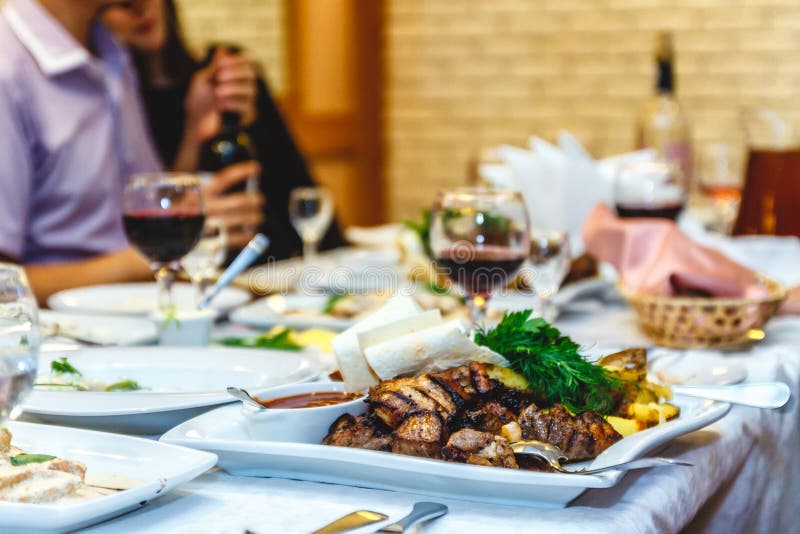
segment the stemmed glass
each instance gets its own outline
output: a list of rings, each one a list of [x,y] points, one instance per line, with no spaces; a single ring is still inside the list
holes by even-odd
[[[568,232],[558,231],[542,231],[534,230],[531,235],[531,244],[530,261],[535,271],[531,281],[541,304],[543,318],[550,322],[554,320],[557,314],[553,300],[554,295],[558,292],[560,286],[570,269],[571,255],[569,236]]]
[[[16,417],[15,406],[32,389],[37,371],[37,359],[41,336],[38,318],[38,308],[24,272],[21,268],[10,264],[0,264],[0,427],[3,420]]]
[[[291,222],[303,241],[303,257],[307,264],[316,257],[319,243],[332,222],[333,214],[333,200],[329,191],[323,187],[300,187],[292,190],[289,199],[289,211]]]
[[[447,190],[439,193],[431,215],[430,246],[438,267],[463,290],[473,323],[480,323],[484,318],[488,300],[496,289],[506,287],[530,253],[530,224],[523,197],[519,192],[476,187]]]
[[[200,238],[197,244],[180,262],[183,268],[189,276],[196,290],[198,306],[202,301],[209,284],[225,261],[227,253],[227,232],[221,220],[216,218],[207,218]]]
[[[152,173],[132,176],[126,186],[123,196],[123,220],[126,234],[130,242],[150,263],[158,284],[158,306],[163,311],[170,311],[173,305],[171,291],[171,285],[180,269],[180,260],[196,245],[204,228],[205,218],[204,206],[199,177],[183,173]]]

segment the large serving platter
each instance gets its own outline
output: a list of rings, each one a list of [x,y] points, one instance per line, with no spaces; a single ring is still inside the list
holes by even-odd
[[[59,292],[49,297],[47,304],[52,310],[86,313],[96,313],[135,316],[146,316],[157,308],[157,288],[155,283],[123,283],[88,286],[70,289]],[[249,302],[251,297],[248,291],[235,287],[227,287],[212,301],[211,307],[222,313],[226,313],[235,308]],[[194,309],[197,303],[196,290],[190,284],[178,283],[173,285],[173,301],[177,310]]]
[[[26,398],[21,406],[27,419],[42,422],[111,430],[118,432],[149,434],[163,433],[170,428],[213,407],[234,400],[226,392],[227,386],[239,386],[258,393],[275,386],[312,380],[322,372],[316,353],[217,347],[120,347],[85,349],[68,353],[69,362],[88,378],[111,384],[121,379],[132,379],[149,390],[132,392],[54,391],[36,389]],[[40,376],[49,372],[51,362],[62,354],[47,352],[39,357]]]
[[[122,476],[140,481],[141,485],[92,500],[66,505],[0,502],[0,532],[69,531],[88,526],[146,505],[150,501],[166,494],[179,485],[193,479],[214,466],[217,457],[210,453],[173,446],[150,440],[107,433],[10,421],[6,425],[12,433],[14,445],[28,452],[44,453],[82,462],[87,466],[87,477],[98,474]]]
[[[453,463],[388,453],[307,443],[256,441],[249,439],[239,405],[229,405],[204,414],[182,424],[162,436],[161,441],[213,452],[219,456],[218,465],[233,475],[286,478],[407,492],[490,503],[536,507],[564,507],[587,488],[604,488],[614,486],[623,476],[622,472],[612,471],[598,475],[576,475],[523,471]],[[623,439],[599,456],[591,465],[596,466],[610,465],[640,457],[677,437],[704,427],[723,417],[731,409],[729,404],[678,397],[674,401],[683,410],[679,418]]]

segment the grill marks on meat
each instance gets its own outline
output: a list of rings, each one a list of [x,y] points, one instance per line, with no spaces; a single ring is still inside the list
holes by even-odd
[[[542,411],[534,403],[531,392],[508,388],[499,381],[490,377],[488,364],[472,362],[470,364],[418,377],[386,380],[369,390],[370,414],[362,416],[343,415],[332,424],[323,444],[387,451],[409,455],[475,464],[549,471],[544,463],[524,455],[517,460],[506,439],[498,435],[503,425],[518,420],[524,439],[535,439],[553,444],[563,449],[570,460],[592,459],[622,437],[596,412],[588,412],[573,416],[561,405]]]
[[[445,425],[443,420],[439,413],[430,411],[412,414],[408,416],[395,431],[391,448],[392,452],[429,458],[440,458],[442,446],[446,436]]]
[[[562,405],[557,405],[547,410],[540,410],[535,406],[530,406],[521,412],[518,422],[521,426],[523,438],[547,442],[562,449],[570,460],[578,460],[594,458],[606,449],[621,439],[621,435],[599,414],[591,411],[576,415],[571,415]]]
[[[392,436],[392,429],[385,426],[381,420],[370,414],[355,417],[349,414],[344,414],[334,421],[322,443],[326,445],[330,445],[386,451],[391,450]]]
[[[453,433],[450,437],[446,445],[442,450],[442,457],[446,460],[471,464],[511,468],[518,469],[518,465],[513,451],[505,438],[493,434],[489,432],[482,432],[477,430],[466,428]]]

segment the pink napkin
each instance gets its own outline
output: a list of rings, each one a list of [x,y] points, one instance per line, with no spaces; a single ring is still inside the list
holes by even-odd
[[[758,284],[755,273],[733,261],[718,251],[698,245],[678,229],[674,222],[664,219],[647,218],[619,219],[608,205],[600,204],[590,214],[583,227],[583,239],[587,250],[596,257],[615,266],[626,288],[642,293],[665,296],[685,295],[758,298],[768,296],[768,292]]]

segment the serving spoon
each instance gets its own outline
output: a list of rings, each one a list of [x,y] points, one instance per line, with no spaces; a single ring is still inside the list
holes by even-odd
[[[761,408],[780,408],[787,403],[791,395],[791,390],[787,384],[780,382],[764,382],[760,383],[747,383],[732,385],[708,386],[688,386],[674,385],[670,386],[673,394],[696,397]]]
[[[268,408],[262,404],[247,391],[245,389],[236,387],[227,387],[226,392],[232,396],[248,405],[258,408],[260,410],[264,410]]]
[[[572,471],[564,469],[560,462],[569,460],[560,448],[545,442],[534,440],[516,441],[510,444],[515,454],[523,454],[532,455],[543,459],[557,472],[569,474],[591,475],[613,470],[625,471],[652,467],[671,466],[693,466],[693,464],[684,461],[661,457],[642,458],[600,468]]]

